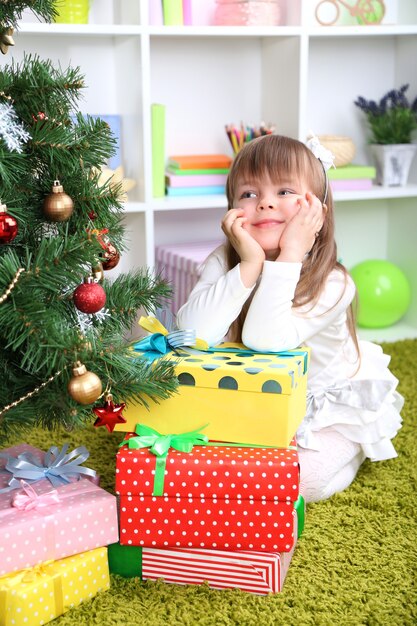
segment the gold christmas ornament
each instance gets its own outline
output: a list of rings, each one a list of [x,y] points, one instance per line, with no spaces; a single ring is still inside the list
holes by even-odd
[[[1,32],[0,37],[0,49],[3,54],[7,54],[10,45],[14,47],[15,43],[12,36],[14,32],[14,28],[13,27],[9,27],[7,28]]]
[[[97,262],[92,268],[92,275],[94,282],[101,283],[103,282],[104,278],[104,272],[103,265],[99,262]]]
[[[73,376],[68,384],[68,392],[75,401],[81,404],[86,405],[94,403],[100,396],[102,392],[102,383],[99,377],[92,372],[87,371],[85,365],[78,361],[73,368]]]
[[[55,180],[52,187],[52,193],[47,196],[44,201],[43,210],[46,217],[53,222],[62,222],[68,220],[73,211],[73,201],[71,197],[65,193],[63,187],[58,180]]]

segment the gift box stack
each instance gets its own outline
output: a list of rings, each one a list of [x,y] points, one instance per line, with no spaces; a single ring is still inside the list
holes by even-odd
[[[192,155],[172,156],[168,159],[165,179],[167,196],[209,195],[218,194],[224,194],[227,177],[231,164],[232,160],[229,156],[221,154],[209,154],[203,155]]]
[[[259,354],[233,344],[223,344],[206,353],[176,350],[175,357],[180,392],[148,410],[131,405],[124,413],[127,422],[117,427],[127,432],[116,459],[116,491],[119,495],[120,545],[114,547],[116,569],[133,571],[126,561],[137,560],[136,574],[146,579],[162,578],[167,582],[182,584],[198,584],[206,580],[212,588],[236,588],[260,594],[280,591],[304,520],[304,502],[299,492],[299,462],[294,435],[305,414],[308,350],[294,350],[283,353]],[[169,352],[163,359],[173,358]],[[121,555],[121,566],[116,547]]]
[[[80,465],[89,455],[83,446],[67,454],[67,445],[60,450],[53,446],[45,453],[26,443],[3,450],[0,456],[0,513],[1,523],[0,544],[0,626],[23,624],[30,626],[45,624],[100,592],[109,588],[109,572],[107,546],[118,540],[118,527],[116,497],[100,488],[94,471]]]

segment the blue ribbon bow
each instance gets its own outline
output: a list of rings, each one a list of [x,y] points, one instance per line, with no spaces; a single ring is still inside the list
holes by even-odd
[[[12,477],[9,482],[7,487],[0,490],[0,494],[17,488],[21,488],[21,479],[31,483],[46,478],[56,488],[63,484],[69,483],[74,479],[79,480],[82,475],[94,477],[96,474],[95,470],[87,467],[80,467],[83,462],[89,457],[89,451],[83,446],[79,446],[67,454],[69,444],[64,444],[61,450],[56,446],[51,446],[45,454],[43,462],[30,452],[24,452],[15,457],[2,453],[0,457],[6,458],[7,460],[4,470],[11,473]]]
[[[133,349],[137,352],[141,353],[151,362],[172,351],[176,351],[177,348],[184,346],[194,346],[196,342],[196,334],[194,330],[177,330],[169,333],[165,335],[157,332],[150,335],[133,344]]]

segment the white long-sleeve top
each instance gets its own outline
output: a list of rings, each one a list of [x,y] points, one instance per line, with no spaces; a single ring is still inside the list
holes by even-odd
[[[301,263],[294,263],[265,261],[261,277],[252,288],[246,288],[240,279],[240,266],[227,270],[224,246],[220,246],[206,259],[200,279],[177,315],[177,326],[183,329],[194,329],[198,337],[215,346],[222,341],[247,300],[254,291],[242,331],[242,341],[247,347],[259,351],[283,351],[305,345],[311,348],[311,359],[308,372],[308,407],[306,416],[297,434],[298,444],[306,448],[319,449],[314,433],[326,427],[332,427],[347,438],[360,444],[367,456],[376,461],[393,457],[397,454],[391,442],[401,425],[400,410],[404,401],[396,391],[398,381],[388,369],[389,357],[383,353],[380,346],[360,340],[360,360],[347,326],[347,310],[355,295],[353,279],[336,269],[331,272],[316,303],[293,308],[293,298],[302,267]]]
[[[256,286],[247,289],[240,279],[240,264],[227,272],[224,246],[219,246],[206,260],[200,279],[191,293],[187,302],[178,312],[177,321],[179,328],[194,328],[198,336],[214,346],[224,339],[231,324],[239,314],[245,302],[255,290],[242,331],[242,341],[247,347],[260,351],[280,351],[296,348],[302,344],[311,347],[310,381],[338,355],[344,360],[348,359],[348,368],[343,368],[344,377],[353,372],[354,351],[346,323],[346,312],[355,294],[355,288],[351,278],[336,269],[330,274],[318,301],[312,308],[311,304],[294,309],[292,302],[301,271],[301,263],[293,263],[265,261],[262,274]]]

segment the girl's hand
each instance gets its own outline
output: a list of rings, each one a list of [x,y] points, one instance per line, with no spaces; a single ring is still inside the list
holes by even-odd
[[[244,210],[239,208],[235,208],[229,210],[224,217],[221,223],[222,229],[239,256],[242,262],[257,263],[263,263],[265,259],[265,254],[262,248],[256,240],[245,229],[245,224],[248,220],[244,215]]]
[[[250,288],[254,286],[261,273],[265,259],[265,254],[262,248],[254,238],[245,229],[245,225],[247,219],[244,215],[243,209],[237,208],[228,210],[221,223],[222,229],[240,258],[240,275],[242,282],[246,287]]]
[[[315,241],[317,234],[321,229],[324,221],[324,212],[322,203],[314,194],[307,192],[305,198],[299,198],[299,210],[287,224],[280,238],[280,253],[277,260],[283,261],[302,262],[305,256],[311,249]]]

